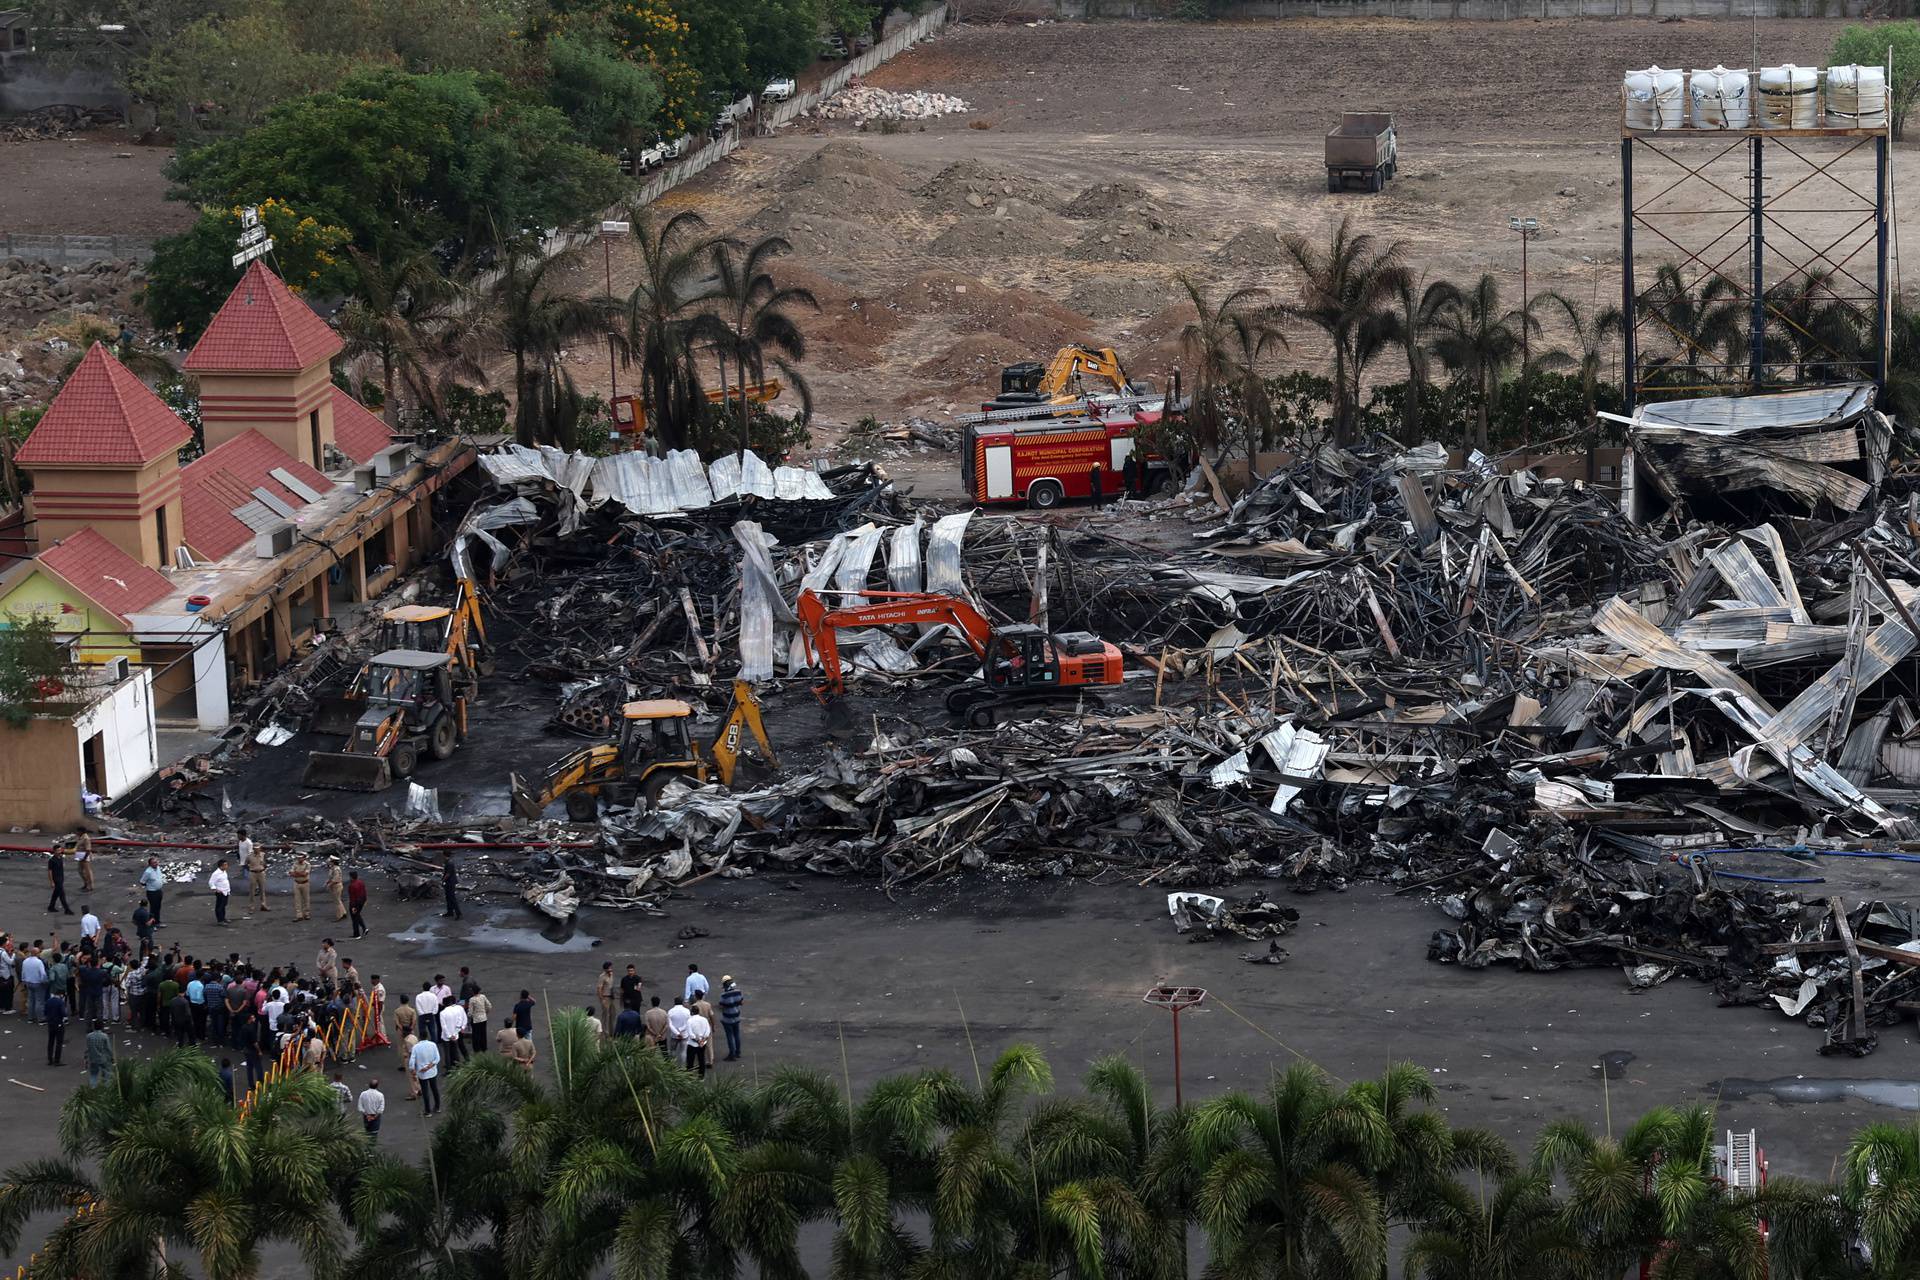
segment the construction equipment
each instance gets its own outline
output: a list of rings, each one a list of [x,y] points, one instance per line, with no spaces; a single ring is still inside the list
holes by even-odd
[[[362,791],[383,791],[396,778],[410,777],[424,752],[441,761],[451,757],[466,733],[467,694],[454,672],[454,658],[448,653],[394,648],[376,655],[363,669],[361,683],[365,706],[340,752],[311,752],[303,785]]]
[[[743,398],[751,404],[765,404],[777,398],[785,388],[779,378],[764,381],[749,384],[743,389],[739,386],[709,389],[704,393],[711,404],[738,404]],[[616,433],[643,436],[648,428],[644,405],[639,395],[621,395],[612,400],[613,426]],[[632,447],[639,447],[636,438]]]
[[[1365,191],[1379,192],[1397,171],[1397,141],[1391,113],[1342,113],[1338,126],[1325,136],[1325,157],[1328,191],[1340,192],[1349,179],[1357,180]]]
[[[864,596],[879,603],[831,607],[818,593],[803,590],[794,606],[809,659],[819,664],[824,681],[815,690],[831,711],[845,694],[845,675],[839,652],[838,632],[842,629],[899,625],[946,624],[973,652],[979,663],[980,683],[968,682],[945,698],[949,713],[978,728],[992,724],[1000,708],[1023,702],[1096,696],[1099,689],[1118,686],[1124,678],[1123,656],[1117,646],[1087,632],[1048,633],[1030,623],[995,626],[970,602],[940,593],[868,592]]]
[[[477,697],[479,678],[492,674],[493,662],[487,647],[477,590],[471,578],[457,580],[455,600],[451,606],[406,604],[383,612],[374,647],[376,652],[392,650],[443,651],[451,658],[454,679],[468,702]],[[367,666],[363,666],[342,694],[317,699],[310,726],[317,733],[343,735],[352,733],[366,706]]]
[[[1053,404],[1057,412],[1073,413],[1077,402],[1091,395],[1133,396],[1137,390],[1130,384],[1114,348],[1093,349],[1074,345],[1060,348],[1046,365],[1029,360],[1002,368],[1000,394],[982,405],[983,412]]]
[[[731,706],[716,738],[704,751],[688,732],[692,706],[678,698],[626,702],[619,739],[592,744],[560,758],[537,779],[529,781],[516,772],[509,777],[513,809],[523,817],[536,818],[555,800],[565,798],[569,820],[593,822],[601,802],[632,804],[639,798],[649,808],[656,807],[661,792],[674,778],[689,777],[703,784],[716,774],[722,784],[731,787],[740,760],[743,730],[750,731],[770,768],[780,767],[764,727],[759,703],[748,681],[734,680]]]

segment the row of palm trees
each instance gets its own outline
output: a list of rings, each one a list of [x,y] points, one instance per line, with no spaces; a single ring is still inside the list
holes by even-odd
[[[1424,439],[1430,426],[1423,413],[1438,368],[1469,390],[1473,421],[1459,424],[1460,442],[1485,450],[1501,395],[1516,391],[1525,405],[1530,384],[1551,370],[1578,380],[1590,425],[1606,375],[1610,344],[1622,337],[1624,322],[1619,307],[1583,309],[1561,293],[1544,290],[1509,307],[1492,273],[1468,285],[1422,279],[1409,264],[1405,242],[1385,242],[1343,220],[1323,245],[1295,233],[1282,238],[1292,291],[1278,298],[1265,288],[1243,288],[1213,302],[1199,283],[1182,278],[1197,315],[1180,336],[1196,394],[1190,425],[1203,447],[1244,446],[1249,453],[1273,445],[1274,414],[1263,384],[1278,354],[1289,349],[1289,332],[1312,331],[1327,347],[1331,388],[1330,433],[1337,444],[1350,444],[1362,431],[1366,374],[1383,358],[1396,358],[1407,371],[1399,406],[1403,439]],[[1640,296],[1643,381],[1682,396],[1745,385],[1751,361],[1751,301],[1724,275],[1689,284],[1678,266],[1662,264]],[[1767,293],[1762,364],[1793,369],[1807,381],[1859,378],[1870,368],[1874,337],[1868,315],[1846,298],[1831,274],[1807,271]],[[1573,339],[1569,349],[1547,343],[1548,320]]]
[[[779,283],[773,266],[792,246],[776,235],[750,243],[710,233],[698,215],[685,211],[662,222],[637,209],[630,216],[637,240],[640,280],[627,295],[576,296],[557,285],[569,255],[549,256],[537,240],[508,238],[498,243],[490,269],[467,263],[446,271],[430,252],[388,263],[353,250],[359,288],[337,317],[349,361],[362,363],[385,395],[389,422],[397,423],[403,403],[443,425],[452,418],[448,393],[456,386],[487,383],[490,363],[511,360],[516,434],[521,443],[573,446],[584,403],[564,357],[568,350],[610,348],[624,366],[638,369],[638,391],[651,428],[668,449],[702,444],[715,411],[706,391],[715,375],[740,448],[748,448],[754,410],[745,389],[775,372],[799,398],[803,419],[813,411],[810,387],[799,367],[807,345],[795,313],[819,306],[809,290]]]
[[[1076,1095],[1057,1096],[1046,1060],[1024,1045],[966,1073],[926,1069],[886,1077],[857,1097],[846,1080],[792,1066],[755,1081],[697,1081],[636,1039],[601,1040],[570,1010],[552,1026],[549,1083],[496,1055],[478,1055],[450,1073],[448,1109],[417,1152],[363,1138],[318,1072],[275,1081],[245,1115],[228,1106],[208,1058],[190,1049],[117,1065],[107,1083],[75,1092],[60,1112],[61,1158],[19,1164],[0,1180],[0,1249],[15,1250],[34,1215],[60,1215],[29,1268],[32,1276],[162,1277],[193,1255],[208,1280],[253,1280],[269,1245],[292,1244],[316,1280],[428,1280],[830,1276],[840,1280],[1173,1280],[1199,1248],[1207,1277],[1277,1280],[1381,1280],[1397,1268],[1410,1280],[1615,1280],[1637,1264],[1656,1280],[1818,1280],[1850,1274],[1909,1276],[1920,1266],[1920,1128],[1873,1125],[1854,1138],[1835,1186],[1775,1177],[1762,1191],[1731,1189],[1714,1175],[1715,1116],[1707,1108],[1656,1108],[1616,1137],[1568,1121],[1550,1125],[1523,1161],[1494,1134],[1445,1122],[1425,1074],[1406,1064],[1343,1086],[1305,1063],[1275,1072],[1264,1091],[1163,1108],[1139,1068],[1117,1057],[1094,1064]],[[802,1253],[801,1232],[815,1224],[831,1244]]]

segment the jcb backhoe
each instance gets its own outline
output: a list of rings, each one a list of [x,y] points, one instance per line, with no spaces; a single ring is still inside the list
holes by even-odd
[[[455,677],[452,657],[447,653],[397,649],[382,652],[369,661],[362,673],[363,709],[340,752],[311,752],[303,785],[345,790],[378,791],[412,774],[423,752],[440,761],[451,757],[466,734],[467,696]]]
[[[631,701],[623,706],[620,736],[616,740],[592,744],[561,757],[537,779],[524,779],[517,773],[510,776],[513,811],[524,817],[536,818],[555,800],[564,798],[569,819],[578,822],[593,822],[602,803],[656,805],[665,786],[676,777],[689,777],[704,784],[715,774],[723,785],[731,786],[739,763],[743,729],[751,732],[770,768],[779,768],[751,684],[735,679],[731,708],[713,743],[703,750],[688,731],[693,708],[685,701],[674,699]]]
[[[476,589],[470,578],[460,578],[453,606],[408,604],[389,609],[382,616],[374,648],[377,654],[392,650],[443,651],[450,657],[453,678],[468,702],[478,695],[478,679],[493,673]],[[318,699],[309,725],[317,734],[350,735],[366,707],[368,666],[363,666],[342,694]]]

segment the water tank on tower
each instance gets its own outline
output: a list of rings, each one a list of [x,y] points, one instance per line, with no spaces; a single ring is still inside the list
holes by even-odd
[[[1638,130],[1678,129],[1684,124],[1685,106],[1684,76],[1679,70],[1666,70],[1655,66],[1645,70],[1627,73],[1624,84],[1626,99],[1626,128]]]
[[[1809,129],[1817,127],[1819,122],[1818,69],[1786,65],[1761,69],[1758,85],[1760,127],[1784,129]]]
[[[1887,124],[1886,79],[1884,69],[1878,66],[1843,65],[1829,68],[1827,74],[1826,112],[1829,125],[1837,127],[1880,128]]]
[[[1688,75],[1693,127],[1705,129],[1725,129],[1742,130],[1750,127],[1749,75],[1747,69],[1729,70],[1720,64],[1709,70],[1695,69]]]

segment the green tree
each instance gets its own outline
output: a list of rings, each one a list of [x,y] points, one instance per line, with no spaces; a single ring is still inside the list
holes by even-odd
[[[1644,359],[1652,370],[1647,380],[1665,383],[1677,389],[1696,393],[1735,372],[1738,381],[1748,362],[1746,347],[1748,301],[1741,297],[1741,287],[1717,272],[1691,286],[1677,265],[1669,263],[1657,266],[1653,280],[1640,297],[1642,312],[1650,322],[1649,332],[1662,335],[1675,354]]]
[[[790,312],[802,308],[820,310],[814,294],[804,287],[779,285],[768,268],[772,260],[791,252],[791,244],[781,236],[767,236],[742,249],[730,241],[716,245],[713,252],[717,299],[703,330],[716,357],[723,391],[727,388],[729,360],[734,368],[733,386],[738,392],[738,447],[743,453],[751,447],[750,432],[753,415],[747,387],[764,380],[770,363],[800,399],[802,420],[812,416],[812,391],[796,363],[805,357],[806,336]]]
[[[1298,298],[1280,308],[1282,314],[1322,331],[1333,351],[1334,425],[1337,444],[1351,443],[1357,430],[1361,384],[1366,365],[1391,344],[1395,330],[1393,301],[1408,273],[1402,262],[1406,247],[1398,241],[1383,245],[1370,233],[1354,231],[1350,216],[1342,219],[1323,250],[1297,233],[1283,237],[1282,244],[1298,276]]]
[[[1597,1136],[1576,1121],[1549,1123],[1535,1144],[1533,1172],[1564,1185],[1563,1220],[1576,1233],[1597,1275],[1616,1275],[1656,1255],[1665,1239],[1686,1230],[1691,1216],[1709,1203],[1714,1177],[1712,1165],[1713,1117],[1709,1109],[1657,1107],[1647,1112],[1618,1139]]]
[[[629,358],[641,367],[640,395],[651,430],[664,449],[686,449],[707,406],[697,366],[701,335],[711,322],[700,319],[721,296],[711,274],[712,258],[725,238],[708,235],[702,218],[686,210],[660,223],[645,208],[635,208],[629,214],[642,265],[640,280],[626,301],[624,344]]]
[[[820,0],[820,24],[827,32],[849,39],[857,35],[870,33],[882,19],[879,5],[868,0]]]
[[[65,652],[59,644],[55,619],[49,614],[8,614],[0,617],[0,718],[16,728],[26,724],[36,706],[57,700],[69,670]]]
[[[431,371],[437,364],[436,338],[446,327],[460,324],[466,299],[463,287],[441,270],[433,254],[421,249],[387,264],[354,247],[347,251],[355,277],[354,295],[341,309],[334,321],[346,344],[344,353],[349,360],[367,359],[378,365],[384,417],[391,427],[399,424],[400,392],[406,379],[431,378]]]
[[[648,67],[620,55],[611,42],[567,34],[547,40],[549,101],[570,119],[582,140],[602,151],[614,152],[637,141],[636,135],[656,116],[664,100],[658,76]]]
[[[1439,1186],[1419,1230],[1408,1243],[1404,1257],[1406,1280],[1585,1280],[1585,1259],[1578,1236],[1566,1225],[1548,1179],[1538,1174],[1522,1174],[1496,1180],[1490,1187],[1484,1174],[1467,1183],[1450,1181]]]
[[[189,140],[240,133],[260,122],[271,108],[288,99],[329,87],[348,69],[345,57],[303,49],[277,6],[262,5],[224,18],[207,16],[159,44],[127,71],[129,91],[154,105],[161,119]]]
[[[1920,95],[1920,23],[1910,18],[1899,21],[1850,25],[1835,39],[1828,65],[1856,64],[1877,67],[1886,65],[1891,47],[1891,77],[1888,85],[1890,121],[1895,139],[1903,138],[1905,118]]]
[[[1199,1221],[1209,1234],[1214,1264],[1220,1274],[1262,1280],[1374,1280],[1386,1263],[1386,1219],[1371,1168],[1341,1156],[1380,1124],[1380,1117],[1362,1097],[1334,1092],[1321,1071],[1298,1062],[1275,1076],[1264,1100],[1234,1092],[1200,1105],[1192,1119],[1193,1154],[1201,1173],[1198,1197]]]
[[[208,1280],[252,1280],[259,1275],[261,1246],[278,1241],[296,1245],[317,1280],[339,1276],[345,1238],[331,1189],[352,1176],[365,1158],[366,1143],[348,1129],[329,1085],[319,1073],[303,1072],[272,1081],[244,1113],[228,1102],[211,1060],[195,1051],[174,1051],[149,1064],[121,1063],[111,1084],[77,1091],[62,1108],[62,1158],[32,1161],[8,1171],[0,1182],[0,1248],[13,1250],[28,1219],[36,1213],[69,1211],[41,1245],[37,1270],[48,1275],[146,1275],[164,1267],[168,1250],[183,1248],[197,1255]],[[96,1175],[81,1162],[97,1163]]]
[[[454,1106],[430,1132],[423,1158],[413,1164],[384,1152],[373,1155],[349,1186],[345,1198],[348,1219],[356,1232],[357,1246],[343,1270],[358,1280],[507,1280],[502,1244],[513,1177],[504,1145],[506,1124],[499,1114],[482,1107]]]
[[[822,11],[816,0],[746,0],[746,65],[752,91],[756,93],[771,79],[797,75],[815,60],[819,52],[818,35]]]

